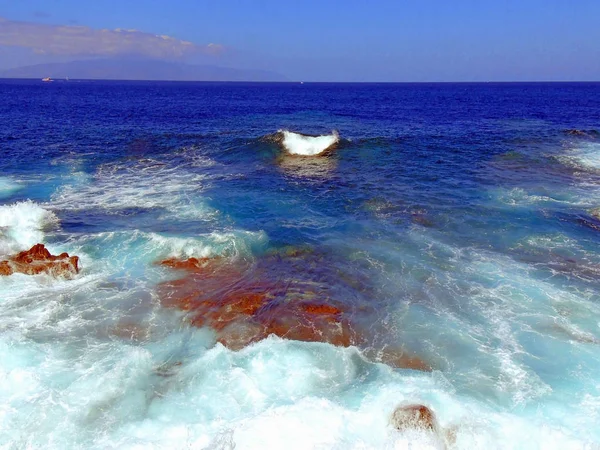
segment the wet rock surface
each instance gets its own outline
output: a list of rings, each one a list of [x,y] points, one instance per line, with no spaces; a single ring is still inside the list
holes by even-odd
[[[344,296],[361,288],[365,282],[341,274],[326,261],[323,256],[306,248],[287,247],[270,254],[253,263],[242,261],[229,261],[224,258],[204,259],[190,258],[186,260],[169,259],[161,261],[160,265],[184,271],[185,277],[159,284],[158,292],[162,305],[189,312],[187,319],[191,325],[201,327],[207,326],[216,331],[216,340],[232,350],[239,350],[272,334],[287,339],[308,342],[323,342],[342,347],[355,346],[366,348],[368,340],[354,319],[355,308],[343,301]],[[365,356],[394,367],[428,371],[432,367],[416,355],[408,354],[401,348],[388,348],[382,349],[369,349]],[[336,283],[329,282],[332,276],[336,278]]]
[[[392,414],[391,423],[398,431],[405,431],[411,429],[420,429],[424,430],[437,431],[439,427],[435,415],[431,409],[426,406],[418,404],[408,405],[398,407]]]
[[[79,257],[75,256],[71,256],[67,253],[63,253],[57,256],[51,254],[43,244],[37,244],[29,250],[21,252],[14,256],[6,260],[0,262],[0,275],[8,276],[14,273],[20,273],[28,275],[34,275],[44,273],[57,277],[71,277],[79,272]]]

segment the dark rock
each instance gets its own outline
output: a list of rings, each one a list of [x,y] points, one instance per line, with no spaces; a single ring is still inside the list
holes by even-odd
[[[11,275],[15,272],[14,271],[9,262],[10,261],[4,261],[0,262],[0,276],[7,276]]]
[[[568,129],[564,131],[566,135],[593,138],[597,137],[600,133],[596,130],[586,130],[572,129]]]

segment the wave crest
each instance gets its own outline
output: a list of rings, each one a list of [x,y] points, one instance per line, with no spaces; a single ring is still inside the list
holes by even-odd
[[[0,254],[6,254],[25,249],[43,240],[44,235],[43,230],[58,224],[58,219],[55,214],[29,200],[9,205],[0,206]]]
[[[568,164],[584,170],[599,171],[600,169],[600,143],[592,142],[588,142],[573,149],[558,158],[565,162],[569,163]]]
[[[333,147],[340,140],[339,135],[335,130],[329,135],[311,136],[293,132],[286,130],[280,130],[279,133],[281,136],[281,145],[286,149],[288,153],[295,155],[309,156],[313,156],[322,154]]]

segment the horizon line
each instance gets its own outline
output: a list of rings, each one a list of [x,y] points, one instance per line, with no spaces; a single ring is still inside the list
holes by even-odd
[[[50,79],[54,82],[79,82],[83,81],[96,82],[100,81],[109,82],[155,82],[178,83],[224,83],[239,84],[243,83],[266,84],[541,84],[539,83],[552,84],[600,83],[600,80],[498,80],[478,81],[456,80],[430,81],[337,81],[333,80],[327,81],[304,81],[300,80],[294,81],[268,81],[246,80],[181,80],[159,79],[129,79],[107,78],[67,78],[60,78]],[[36,77],[4,77],[0,75],[0,80],[21,81],[42,81],[42,78]]]

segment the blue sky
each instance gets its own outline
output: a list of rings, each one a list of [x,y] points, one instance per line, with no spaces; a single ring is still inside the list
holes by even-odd
[[[0,23],[0,68],[41,61],[72,59],[79,54],[37,48],[23,41],[23,34],[32,29],[29,25],[76,26],[97,30],[134,29],[141,32],[129,37],[141,42],[126,50],[158,58],[169,58],[164,52],[144,54],[156,45],[151,36],[163,35],[194,44],[194,52],[179,49],[174,57],[191,61],[225,66],[274,70],[296,80],[341,81],[479,81],[502,80],[600,80],[600,0],[509,0],[505,1],[443,0],[371,0],[322,1],[246,0],[105,0],[97,2],[77,0],[0,0],[0,16],[6,20]],[[21,24],[11,36],[1,39],[3,24]],[[216,44],[225,51],[210,52],[206,46]],[[124,39],[113,35],[112,48]],[[98,40],[90,34],[81,45]],[[96,48],[92,56],[102,56],[102,49]]]

